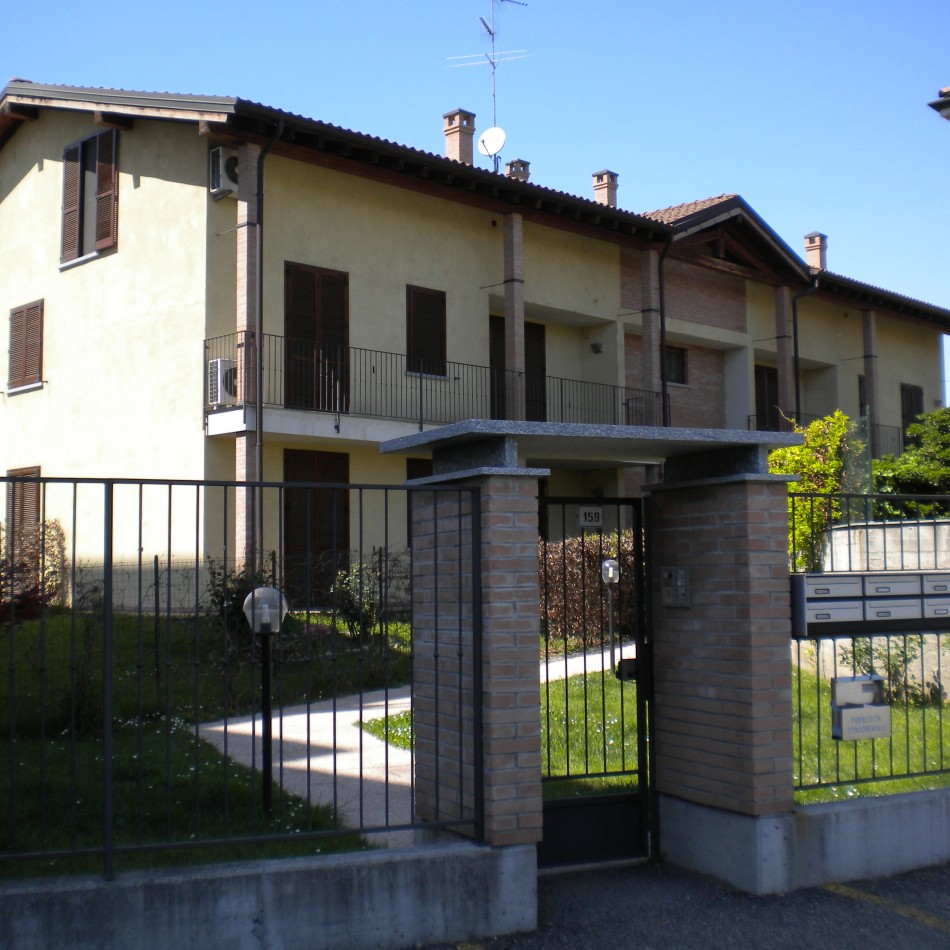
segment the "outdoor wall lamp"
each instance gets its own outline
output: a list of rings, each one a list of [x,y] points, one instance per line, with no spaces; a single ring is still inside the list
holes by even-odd
[[[608,617],[610,644],[611,670],[616,670],[615,655],[615,645],[613,599],[613,592],[620,579],[620,569],[618,561],[609,557],[602,562],[601,571],[602,579],[607,588],[608,602]]]
[[[272,633],[279,633],[282,622],[289,609],[289,603],[280,591],[271,587],[259,587],[252,591],[244,601],[243,610],[253,633],[261,637],[261,670],[262,740],[262,799],[264,811],[270,812],[272,807],[272,776],[273,772],[272,737],[271,659],[270,640]]]
[[[594,342],[590,344],[591,351],[595,354],[603,354],[603,343],[599,342]]]

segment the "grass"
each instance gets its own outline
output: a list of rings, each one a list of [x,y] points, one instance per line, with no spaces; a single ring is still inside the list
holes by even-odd
[[[839,741],[831,738],[831,684],[805,669],[799,675],[793,670],[793,750],[797,773],[794,784],[806,787],[796,791],[795,800],[801,804],[891,794],[950,786],[950,773],[909,775],[950,769],[950,708],[943,704],[916,704],[895,702],[891,706],[891,738]]]
[[[327,808],[312,807],[274,786],[272,814],[263,814],[260,775],[223,757],[196,735],[195,724],[260,709],[260,652],[247,634],[227,634],[220,620],[204,616],[151,618],[117,615],[113,623],[113,729],[114,833],[118,867],[141,867],[360,848],[364,840],[337,828]],[[0,876],[101,871],[103,780],[104,664],[102,622],[93,612],[57,611],[40,620],[0,626],[0,791],[5,808],[0,820],[0,854],[71,851],[72,857],[0,860]],[[355,637],[327,619],[313,615],[289,621],[273,646],[273,701],[276,708],[408,681],[410,660],[408,625],[391,623],[383,634]],[[251,837],[251,842],[228,842],[236,837]],[[201,842],[224,842],[201,848]]]
[[[796,791],[795,801],[802,804],[890,794],[950,786],[950,773],[906,776],[909,772],[933,772],[950,768],[950,707],[937,705],[895,704],[892,708],[892,737],[887,739],[840,742],[831,739],[830,683],[802,670],[800,704],[798,678],[793,676],[793,734],[795,763],[801,763],[801,775],[796,777],[796,785],[826,784]],[[635,683],[622,684],[612,676],[595,673],[541,685],[541,740],[545,798],[593,794],[635,787],[637,764]],[[388,719],[389,741],[403,749],[411,746],[411,713],[397,713]],[[383,718],[365,723],[363,727],[382,740],[386,738],[387,720]]]
[[[407,710],[385,717],[363,721],[362,728],[373,736],[394,746],[409,751],[412,747],[412,712]]]
[[[364,841],[352,833],[339,837],[314,837],[336,828],[329,806],[312,806],[274,786],[272,812],[263,812],[260,775],[221,756],[183,723],[152,722],[119,726],[113,737],[113,829],[117,868],[124,869],[230,860],[258,856],[295,856],[363,847]],[[20,877],[102,870],[103,748],[101,738],[3,742],[3,754],[17,765],[13,771],[3,770],[0,793],[7,804],[0,826],[0,852],[17,858],[0,862],[0,875]],[[25,858],[24,853],[71,851],[79,854]],[[262,839],[229,843],[228,839],[239,835]],[[289,836],[284,842],[262,840],[272,836]],[[161,844],[161,852],[148,850]],[[201,841],[217,843],[201,847]]]
[[[631,682],[621,684],[610,672],[576,676],[542,685],[540,697],[541,711],[542,772],[545,779],[544,792],[546,798],[561,798],[635,789],[637,782],[636,684]],[[407,711],[364,722],[363,728],[376,737],[403,749],[410,749],[412,744],[411,713]]]

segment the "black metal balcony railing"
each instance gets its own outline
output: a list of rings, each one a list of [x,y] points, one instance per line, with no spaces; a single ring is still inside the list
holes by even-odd
[[[903,452],[906,439],[904,431],[900,427],[875,424],[866,427],[870,431],[864,434],[871,442],[872,457],[878,458],[884,455],[898,455]],[[752,431],[777,431],[788,432],[793,431],[795,423],[793,412],[789,417],[776,412],[764,416],[753,414],[748,417],[748,429]],[[799,420],[800,426],[805,427],[823,416],[812,414],[802,414]]]
[[[493,370],[488,367],[448,361],[440,363],[435,373],[413,372],[406,355],[350,347],[320,348],[316,343],[265,334],[263,340],[263,405],[407,421],[423,424],[445,424],[471,418],[516,419],[570,423],[663,426],[664,413],[661,393],[594,382]],[[206,340],[206,410],[255,402],[256,360],[253,333],[235,333]]]

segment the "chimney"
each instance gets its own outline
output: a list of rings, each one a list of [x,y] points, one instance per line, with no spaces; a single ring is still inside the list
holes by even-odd
[[[506,176],[510,178],[525,182],[529,181],[530,173],[529,168],[530,162],[520,159],[515,159],[506,163]]]
[[[474,160],[473,146],[475,126],[475,114],[462,109],[457,109],[444,115],[444,122],[445,150],[447,158],[472,165]]]
[[[617,200],[618,174],[605,169],[593,174],[594,200],[613,208],[617,208]]]
[[[827,235],[816,231],[810,233],[805,236],[805,253],[807,265],[813,270],[826,270],[827,248]]]

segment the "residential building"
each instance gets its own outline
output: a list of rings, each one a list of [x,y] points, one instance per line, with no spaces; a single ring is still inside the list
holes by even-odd
[[[619,207],[617,172],[593,172],[590,198],[564,194],[530,181],[530,162],[517,158],[500,174],[474,165],[475,115],[459,108],[443,116],[444,154],[433,154],[241,99],[57,86],[12,79],[0,96],[0,307],[10,322],[0,341],[8,373],[0,409],[0,470],[9,474],[393,484],[427,473],[428,460],[379,455],[382,440],[471,417],[625,426],[774,429],[836,409],[870,418],[877,451],[899,449],[899,432],[913,415],[941,404],[940,338],[950,327],[950,311],[837,275],[826,268],[826,237],[810,234],[803,260],[736,194],[642,214]],[[660,476],[650,468],[591,459],[579,467],[553,469],[546,490],[557,495],[623,495]],[[285,536],[264,541],[287,552],[329,544],[321,519],[348,520],[346,504],[308,519],[289,494]],[[248,494],[237,493],[232,512],[202,512],[201,531],[218,536],[225,520],[239,550],[254,518]],[[39,498],[21,483],[7,501],[24,518],[39,518]]]

